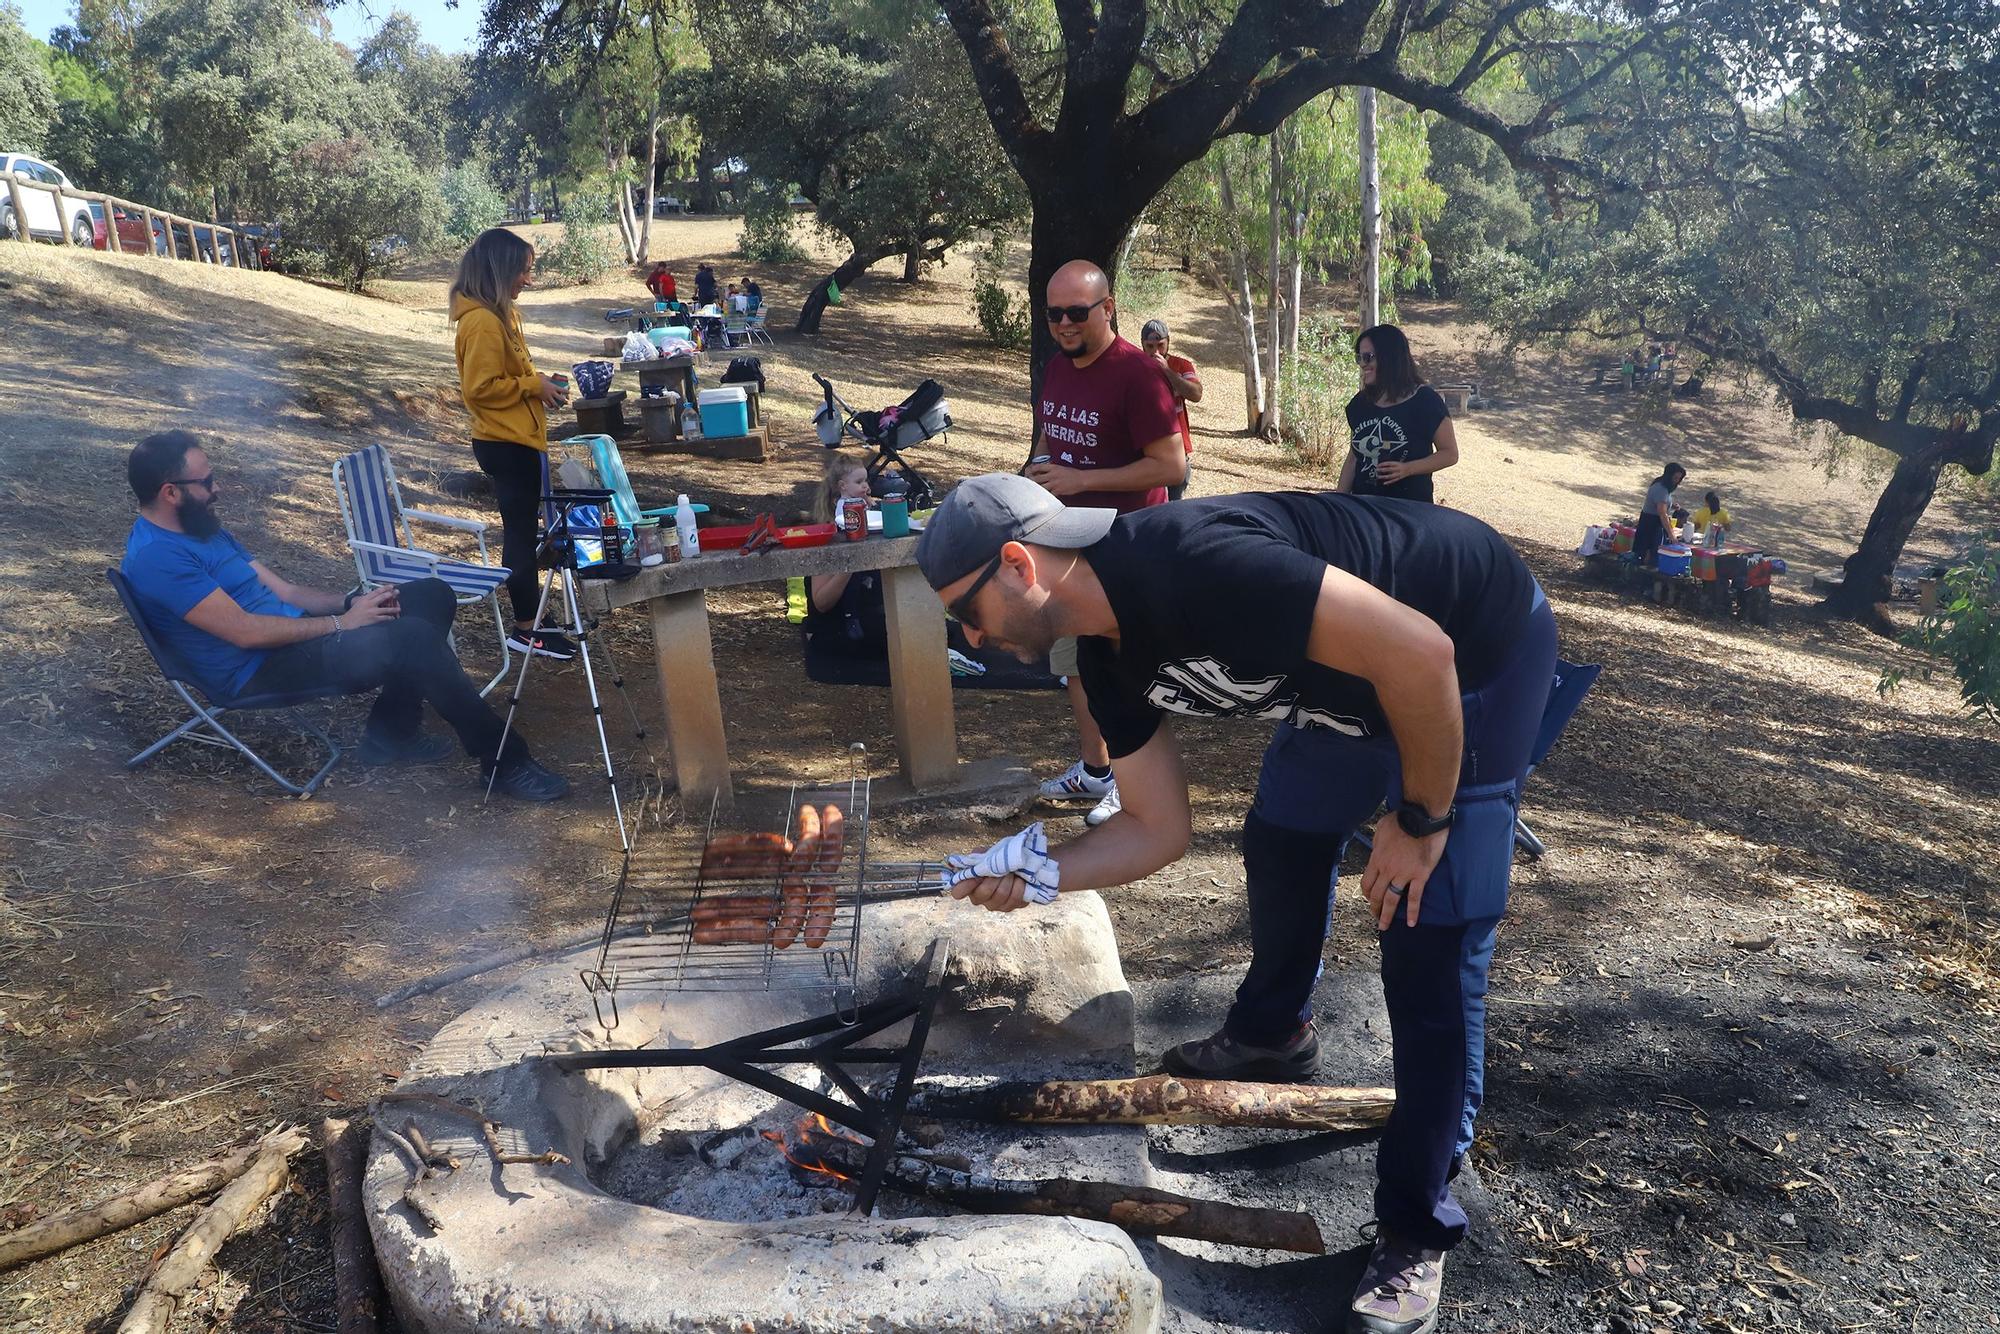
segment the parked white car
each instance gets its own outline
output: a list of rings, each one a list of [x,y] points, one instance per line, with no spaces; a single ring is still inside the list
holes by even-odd
[[[59,241],[66,231],[75,243],[88,249],[93,243],[95,229],[88,201],[24,186],[20,190],[27,229],[31,237]],[[16,219],[11,191],[6,186],[6,177],[18,175],[22,179],[73,191],[75,185],[55,166],[25,154],[0,154],[0,238],[18,240],[23,219]]]

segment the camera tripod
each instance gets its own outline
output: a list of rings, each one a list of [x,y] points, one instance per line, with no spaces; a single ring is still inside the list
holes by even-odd
[[[582,617],[575,587],[580,574],[577,543],[591,536],[572,531],[572,511],[579,505],[610,506],[611,491],[558,489],[542,496],[545,513],[551,516],[536,555],[546,569],[529,638],[549,630],[564,633],[577,644],[623,853],[631,852],[631,835],[625,824],[615,765],[610,751],[589,641],[599,622]],[[526,653],[508,700],[509,705],[483,801],[489,801],[507,740],[524,692],[529,669],[536,655],[532,650]],[[607,641],[603,648],[612,681],[632,721],[635,736],[644,746],[657,774],[658,762],[630,697],[625,690],[623,676]],[[560,624],[547,624],[546,620],[558,586],[567,620]]]

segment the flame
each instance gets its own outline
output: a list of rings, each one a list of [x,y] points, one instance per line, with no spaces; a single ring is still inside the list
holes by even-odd
[[[802,1171],[830,1178],[834,1184],[844,1184],[854,1179],[849,1176],[814,1160],[795,1154],[785,1135],[776,1131],[767,1130],[760,1132],[761,1136],[774,1143],[787,1162]],[[866,1142],[835,1128],[825,1115],[813,1113],[799,1119],[796,1133],[802,1142],[808,1130],[830,1137],[843,1139],[856,1144]]]

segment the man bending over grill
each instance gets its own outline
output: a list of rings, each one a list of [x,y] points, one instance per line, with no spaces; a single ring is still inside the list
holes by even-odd
[[[493,769],[504,726],[462,670],[447,640],[457,607],[452,589],[436,578],[383,587],[354,597],[293,585],[260,562],[223,526],[214,511],[222,493],[208,456],[193,433],[172,430],[142,439],[128,457],[128,478],[140,505],[122,564],[149,627],[213,698],[291,692],[332,684],[356,690],[380,687],[357,756],[363,764],[430,763],[446,758],[452,748],[446,739],[422,733],[422,706],[427,700],[454,729],[467,754],[480,760],[482,779]],[[518,732],[509,732],[493,789],[524,801],[550,801],[568,793],[568,781],[535,762]]]
[[[1456,511],[1415,502],[1327,493],[1242,494],[1138,510],[1068,508],[1026,478],[993,474],[963,482],[931,519],[917,549],[920,568],[975,645],[988,641],[1032,661],[1061,636],[1079,636],[1079,664],[1089,707],[1109,746],[1123,810],[1068,844],[1050,848],[1038,823],[976,857],[955,858],[953,894],[998,911],[1137,880],[1181,858],[1191,835],[1186,775],[1168,715],[1241,718],[1276,723],[1242,835],[1254,955],[1229,1013],[1216,1033],[1172,1047],[1163,1062],[1172,1073],[1221,1079],[1304,1080],[1315,1074],[1319,1055],[1310,1002],[1327,933],[1338,864],[1349,838],[1387,802],[1360,885],[1377,926],[1398,1096],[1378,1151],[1377,1240],[1346,1325],[1367,1334],[1419,1334],[1437,1321],[1445,1252],[1463,1238],[1468,1220],[1449,1189],[1469,1146],[1482,1094],[1485,999],[1496,926],[1507,901],[1517,797],[1553,679],[1557,628],[1541,589],[1515,552],[1490,527]]]

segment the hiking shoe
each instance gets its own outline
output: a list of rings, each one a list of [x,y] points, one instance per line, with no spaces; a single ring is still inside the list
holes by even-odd
[[[559,660],[569,660],[577,657],[578,649],[574,641],[559,632],[542,631],[532,634],[518,629],[508,633],[507,644],[512,651],[530,655],[544,656]]]
[[[1112,788],[1085,817],[1086,824],[1093,828],[1103,824],[1122,809],[1119,793],[1114,780]]]
[[[354,753],[358,762],[367,766],[374,766],[435,763],[453,754],[457,747],[449,737],[419,731],[406,738],[388,739],[366,734]]]
[[[1346,1327],[1348,1334],[1425,1334],[1435,1326],[1439,1312],[1445,1256],[1444,1251],[1407,1244],[1378,1228],[1378,1236],[1349,1309]]]
[[[1303,1025],[1285,1044],[1277,1047],[1262,1047],[1241,1042],[1222,1030],[1207,1038],[1178,1044],[1164,1053],[1161,1064],[1168,1073],[1201,1078],[1281,1082],[1300,1082],[1312,1078],[1318,1071],[1319,1043],[1311,1023]]]
[[[1059,777],[1041,782],[1039,789],[1040,798],[1052,801],[1098,801],[1110,793],[1116,785],[1112,776],[1097,778],[1088,773],[1082,760],[1078,760]]]
[[[532,802],[546,802],[560,799],[569,793],[570,785],[567,779],[545,768],[531,758],[521,756],[500,763],[497,774],[488,769],[482,773],[482,779],[492,774],[492,790],[515,799]]]

